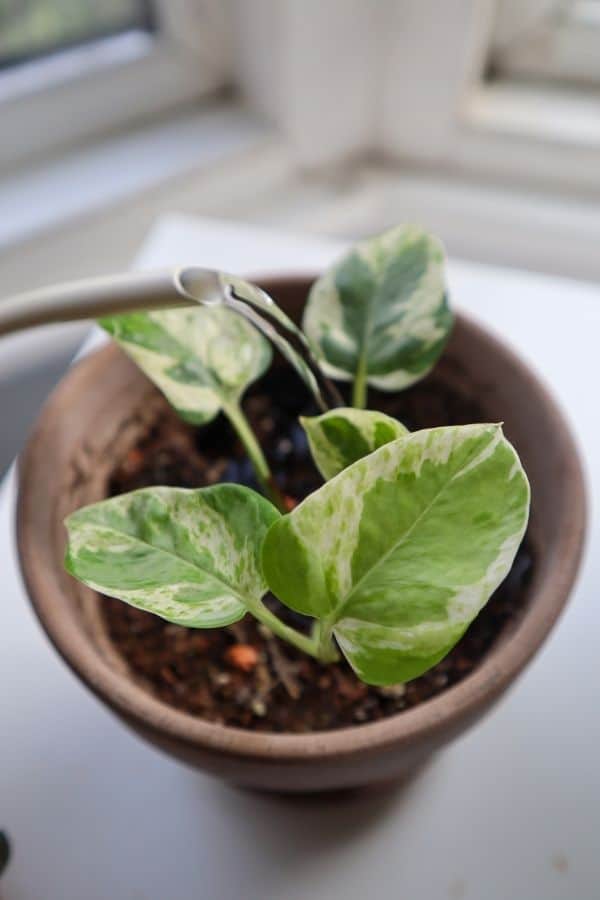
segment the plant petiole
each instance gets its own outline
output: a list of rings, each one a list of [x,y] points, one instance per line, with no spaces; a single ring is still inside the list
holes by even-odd
[[[288,511],[285,500],[274,479],[262,450],[242,409],[237,403],[224,405],[223,410],[234,428],[252,463],[258,481],[265,494],[283,515]]]
[[[366,354],[363,352],[360,357],[354,379],[352,398],[352,404],[355,409],[363,409],[366,407],[367,395],[367,365]]]

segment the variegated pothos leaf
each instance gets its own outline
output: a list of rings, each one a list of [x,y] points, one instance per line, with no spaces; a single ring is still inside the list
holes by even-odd
[[[257,310],[276,320],[285,328],[294,334],[298,332],[297,326],[275,302],[266,291],[258,286],[235,275],[227,273],[219,273],[219,280],[223,288],[231,287],[235,294]]]
[[[438,662],[451,649],[508,572],[528,522],[529,486],[518,457],[498,425],[483,424],[440,428],[416,432],[388,444],[341,472],[269,529],[263,545],[262,564],[269,587],[289,607],[332,624],[336,641],[358,675],[369,684],[389,684],[413,679]]]
[[[301,417],[300,421],[306,431],[312,455],[319,470],[325,479],[330,479],[348,466],[382,446],[408,433],[407,429],[397,420],[381,412],[351,408],[337,408],[319,416],[311,417]]]
[[[255,328],[234,312],[219,306],[211,306],[133,313],[101,318],[99,322],[165,395],[181,416],[194,424],[202,424],[214,418],[222,408],[235,407],[247,387],[267,369],[272,357],[270,345]]]
[[[263,597],[266,586],[260,567],[260,547],[266,531],[280,515],[267,500],[250,489],[237,485],[224,484],[195,490],[163,487],[145,488],[85,507],[71,514],[66,521],[69,539],[65,563],[67,570],[90,587],[175,623],[189,627],[209,628],[225,625],[238,620]]]
[[[294,367],[298,374],[318,401],[322,399],[319,385],[310,367],[306,361],[305,356],[313,357],[313,350],[303,333],[287,315],[263,289],[238,277],[224,273],[219,273],[219,279],[223,288],[232,287],[236,299],[241,299],[246,307],[250,306],[260,321],[260,328],[287,361]],[[292,341],[303,351],[299,353]]]
[[[448,306],[444,272],[444,250],[437,239],[416,226],[399,226],[359,244],[313,284],[304,314],[303,325],[306,335],[321,357],[325,371],[332,377],[350,381],[360,370],[366,372],[368,383],[380,389],[390,391],[404,388],[423,377],[438,359],[451,329],[452,316]]]

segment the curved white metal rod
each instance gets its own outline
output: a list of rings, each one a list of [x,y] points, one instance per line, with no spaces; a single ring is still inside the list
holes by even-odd
[[[344,404],[334,384],[325,376],[301,332],[279,310],[267,293],[261,291],[264,301],[257,305],[255,298],[239,296],[224,282],[217,271],[194,266],[151,272],[132,273],[81,280],[24,293],[0,302],[0,337],[34,326],[94,318],[140,310],[148,310],[200,305],[204,306],[223,304],[243,316],[282,352],[307,385],[321,411]]]
[[[206,299],[192,296],[182,287],[182,276],[186,270],[178,268],[153,272],[129,273],[81,280],[28,292],[0,301],[0,336],[39,325],[95,318],[108,315],[134,311],[193,305],[198,302],[217,303],[222,298],[214,296],[217,289],[222,296],[222,290],[216,273],[206,269]],[[201,271],[193,267],[194,272]]]

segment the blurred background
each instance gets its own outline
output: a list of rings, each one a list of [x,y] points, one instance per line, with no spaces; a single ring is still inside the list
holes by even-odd
[[[152,224],[163,214],[174,211],[315,234],[357,237],[401,221],[418,221],[440,235],[452,255],[594,281],[600,278],[600,0],[271,0],[0,0],[0,298],[38,285],[127,268]],[[0,472],[10,462],[38,408],[82,339],[80,324],[3,341],[0,351]]]

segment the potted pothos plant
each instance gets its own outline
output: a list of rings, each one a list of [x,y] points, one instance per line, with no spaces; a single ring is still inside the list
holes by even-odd
[[[66,620],[49,625],[26,547],[36,527],[27,525],[27,487],[21,508],[21,542],[26,577],[42,620],[68,660],[137,729],[171,751],[243,783],[286,789],[324,788],[366,782],[413,766],[492,703],[535,650],[564,602],[577,560],[582,524],[576,521],[560,588],[520,652],[483,682],[475,680],[499,646],[511,659],[510,629],[530,614],[532,574],[547,550],[527,533],[531,491],[523,465],[501,424],[515,412],[509,403],[488,421],[485,399],[473,395],[473,369],[486,362],[496,378],[518,365],[510,354],[472,326],[459,319],[463,370],[453,360],[440,382],[431,373],[447,345],[453,327],[440,242],[420,228],[402,226],[359,244],[310,286],[303,310],[302,282],[274,294],[299,323],[321,369],[344,391],[343,405],[319,412],[304,384],[279,360],[271,371],[272,349],[262,334],[232,310],[224,307],[137,312],[101,319],[102,326],[177,411],[177,420],[153,394],[145,419],[138,391],[149,391],[142,376],[127,369],[137,388],[125,402],[128,437],[121,448],[122,429],[104,448],[103,477],[80,476],[68,499],[50,503],[50,520],[67,511],[66,571],[91,591],[66,583],[77,598]],[[581,513],[580,474],[565,426],[534,377],[516,370],[521,380],[509,387],[546,428],[559,428],[555,451],[571,459],[568,501]],[[102,633],[82,664],[73,654],[85,617]],[[42,426],[24,463],[23,484],[42,453],[53,455]],[[242,297],[258,290],[237,278],[223,277]],[[471,680],[474,688],[452,703],[452,694]],[[142,418],[130,435],[133,404]],[[81,387],[65,402],[85,403]],[[539,482],[539,466],[520,430]]]

